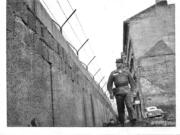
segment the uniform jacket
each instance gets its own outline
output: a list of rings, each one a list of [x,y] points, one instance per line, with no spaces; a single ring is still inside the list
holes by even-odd
[[[112,71],[109,77],[107,85],[107,88],[109,92],[114,94],[114,95],[127,93],[130,92],[130,88],[131,88],[132,91],[135,90],[136,86],[135,82],[131,75],[129,71],[121,70],[115,70],[113,71]],[[113,87],[113,82],[116,88],[115,89],[111,88]],[[129,86],[130,84],[130,87]]]

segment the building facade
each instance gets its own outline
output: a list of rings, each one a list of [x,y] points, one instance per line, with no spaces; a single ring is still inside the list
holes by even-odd
[[[138,85],[139,93],[140,95],[142,108],[154,105],[159,106],[163,105],[168,106],[172,106],[171,105],[175,106],[175,4],[170,4],[165,0],[157,0],[156,3],[147,9],[128,19],[124,21],[123,53],[125,56],[125,61]]]

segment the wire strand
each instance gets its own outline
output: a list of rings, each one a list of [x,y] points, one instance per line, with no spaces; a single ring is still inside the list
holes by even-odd
[[[77,12],[75,15],[78,22],[85,37],[86,38],[87,38],[86,34],[82,25],[77,15]],[[67,0],[67,1],[69,5],[73,12],[73,10],[74,10],[70,2],[68,1],[70,0]]]
[[[44,1],[45,0],[41,0],[42,2],[45,6],[49,12],[51,16],[52,18],[53,16],[53,18],[57,23],[57,21],[55,17],[47,5]]]

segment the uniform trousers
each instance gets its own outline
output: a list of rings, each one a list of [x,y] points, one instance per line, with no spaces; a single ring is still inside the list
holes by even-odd
[[[124,125],[125,113],[125,104],[128,112],[128,113],[130,121],[135,120],[136,118],[136,114],[132,104],[132,96],[130,92],[129,93],[119,94],[118,94],[114,97],[116,97],[117,106],[118,114],[118,118],[122,125],[123,123]]]

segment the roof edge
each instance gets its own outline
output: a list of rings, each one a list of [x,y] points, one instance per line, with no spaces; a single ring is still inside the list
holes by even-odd
[[[145,13],[149,12],[158,6],[171,6],[176,4],[168,4],[167,1],[164,1],[154,4],[148,8],[147,8],[144,10],[140,12],[129,18],[124,21],[124,22],[129,23],[129,21],[131,21],[137,19],[138,19],[138,18],[141,14],[145,14]]]

